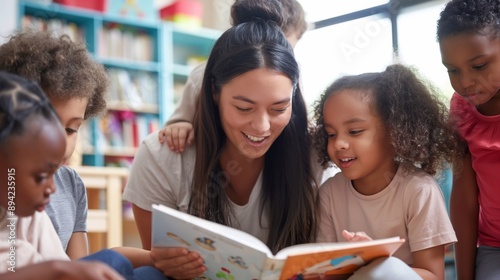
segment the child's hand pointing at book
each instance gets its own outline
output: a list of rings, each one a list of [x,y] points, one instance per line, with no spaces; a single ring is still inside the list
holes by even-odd
[[[362,241],[371,241],[372,239],[364,232],[350,232],[346,230],[344,230],[343,229],[342,234],[347,240],[351,242]]]

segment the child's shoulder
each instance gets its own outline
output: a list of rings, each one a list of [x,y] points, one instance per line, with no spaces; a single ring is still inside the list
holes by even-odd
[[[404,170],[400,172],[399,187],[400,189],[404,189],[405,192],[409,192],[417,194],[424,192],[432,192],[439,189],[439,185],[434,177],[426,172],[418,168],[413,168],[408,170]]]
[[[344,174],[341,172],[337,172],[336,174],[329,178],[321,184],[320,189],[323,192],[330,190],[330,191],[334,189],[334,188],[338,188],[342,187],[347,186],[350,184],[350,180],[346,178]]]
[[[69,167],[65,165],[63,165],[58,169],[54,175],[54,176],[56,187],[62,187],[66,186],[68,187],[72,187],[76,185],[83,185],[82,181],[80,177],[76,171]]]
[[[183,153],[179,153],[169,150],[167,143],[161,143],[158,139],[158,131],[156,131],[147,136],[141,144],[138,153],[134,159],[134,164],[137,160],[137,162],[142,162],[139,164],[149,164],[153,163],[159,166],[166,172],[171,172],[164,166],[175,167],[181,165],[194,165],[196,155],[194,145],[188,145]]]
[[[430,182],[435,181],[433,176],[426,172],[420,168],[411,166],[409,167],[404,166],[400,166],[398,172],[396,173],[396,177],[398,177],[402,180],[408,182],[415,181],[424,182],[428,181]]]

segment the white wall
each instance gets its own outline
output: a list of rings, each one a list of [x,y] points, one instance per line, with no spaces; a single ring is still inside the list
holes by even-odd
[[[454,92],[450,84],[446,68],[442,65],[439,45],[436,39],[437,23],[440,13],[448,1],[446,0],[435,0],[403,10],[398,19],[399,53],[401,62],[414,66],[424,76],[438,88],[445,98],[449,99]]]
[[[377,15],[313,30],[307,31],[295,47],[295,54],[301,69],[303,95],[309,105],[319,98],[328,85],[341,76],[370,72],[383,71],[386,66],[391,63],[393,58],[390,20]]]
[[[0,9],[0,44],[4,43],[9,35],[15,30],[17,26],[18,8],[18,4],[17,0],[2,0],[2,5]]]

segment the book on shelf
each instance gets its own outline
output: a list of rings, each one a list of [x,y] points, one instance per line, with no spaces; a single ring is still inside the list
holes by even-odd
[[[29,29],[51,33],[54,37],[58,37],[64,34],[68,35],[72,41],[79,42],[84,42],[84,37],[85,33],[83,29],[77,24],[73,22],[55,18],[51,19],[47,19],[33,16],[29,15],[25,15],[22,19],[21,25],[22,29]]]
[[[149,106],[150,107],[158,107],[152,104],[158,104],[158,82],[156,76],[150,73],[139,71],[129,71],[122,69],[112,68],[108,70],[108,74],[110,81],[110,104],[115,107],[127,108],[139,111]]]
[[[112,148],[116,150],[124,150],[132,148],[135,155],[135,149],[139,147],[141,142],[151,133],[156,132],[159,128],[159,121],[156,115],[152,114],[138,114],[128,111],[109,111],[106,117],[100,119],[100,133],[102,133],[101,137],[103,141],[100,149],[104,151],[109,150]]]
[[[120,59],[125,60],[143,62],[150,62],[154,60],[154,40],[152,36],[139,28],[132,27],[114,23],[106,23],[98,34],[99,38],[98,53],[99,57],[104,58]]]
[[[207,270],[203,276],[209,279],[294,279],[298,277],[312,278],[333,275],[338,278],[347,277],[353,273],[358,267],[378,257],[390,256],[404,243],[404,239],[397,237],[368,241],[354,242],[320,243],[301,244],[285,248],[273,255],[268,247],[261,241],[255,237],[243,231],[196,217],[162,205],[153,205],[152,216],[152,243],[154,247],[184,247],[192,251],[197,251],[203,258]]]

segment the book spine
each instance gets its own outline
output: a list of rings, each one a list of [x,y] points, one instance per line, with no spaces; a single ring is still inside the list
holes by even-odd
[[[277,259],[273,259],[268,257],[265,261],[263,267],[260,279],[263,280],[273,280],[280,279],[280,276],[282,271],[285,264],[285,260]]]

